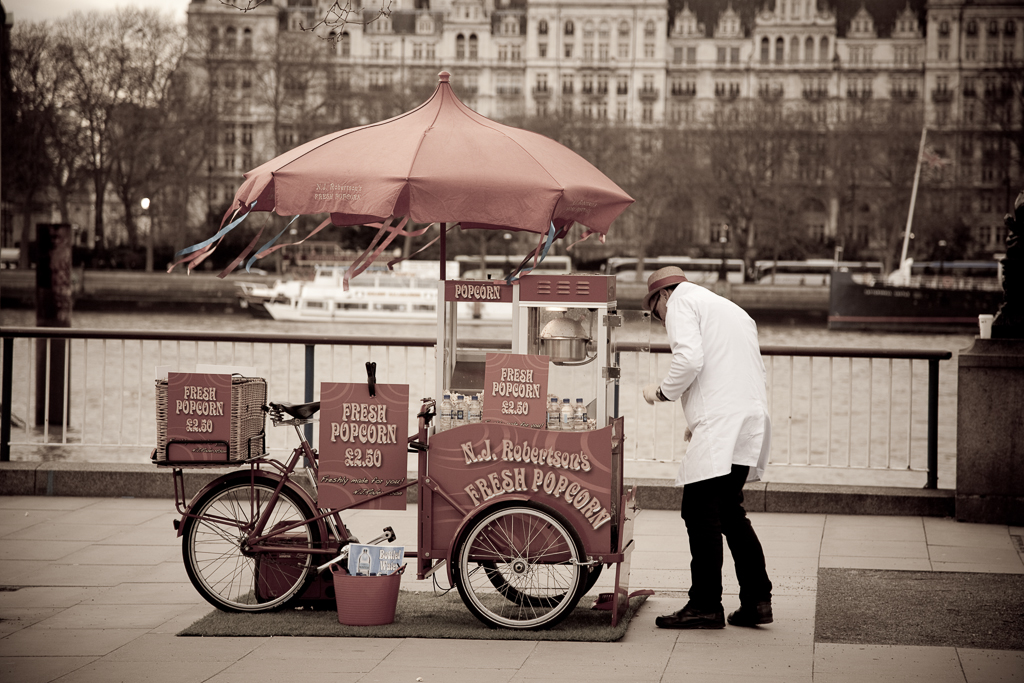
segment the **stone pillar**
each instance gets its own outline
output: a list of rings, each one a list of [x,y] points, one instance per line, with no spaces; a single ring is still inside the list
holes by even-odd
[[[38,224],[37,229],[36,309],[36,323],[38,327],[71,327],[71,316],[73,300],[72,279],[71,227],[66,224]],[[63,422],[64,414],[66,368],[70,363],[70,343],[66,340],[54,339],[49,341],[49,350],[47,354],[47,340],[39,339],[36,343],[36,388],[35,421],[38,426],[48,420],[51,426],[59,425]],[[49,376],[47,379],[47,355],[49,355]],[[70,368],[66,369],[70,384]]]
[[[1024,525],[1024,363],[1024,339],[978,339],[972,346],[959,354],[958,372],[956,517],[957,521],[1015,525]]]

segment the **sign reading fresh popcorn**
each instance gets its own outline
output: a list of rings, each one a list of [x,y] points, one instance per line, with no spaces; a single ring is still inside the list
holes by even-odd
[[[484,377],[484,396],[483,421],[534,427],[545,427],[549,361],[549,356],[501,353],[487,353]]]
[[[229,457],[228,449],[231,436],[231,374],[182,373],[170,372],[168,376],[167,397],[167,426],[168,460],[181,462],[192,461],[227,461]]]
[[[367,383],[322,383],[321,390],[320,433],[319,444],[318,505],[323,508],[343,508],[355,506],[370,509],[401,510],[406,508],[406,490],[402,488],[376,499],[366,500],[406,484],[407,470],[409,385],[376,384],[374,397],[370,397]]]

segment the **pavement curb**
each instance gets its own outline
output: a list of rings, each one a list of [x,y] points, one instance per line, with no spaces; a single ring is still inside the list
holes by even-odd
[[[747,484],[744,490],[744,506],[750,512],[947,517],[955,516],[955,490],[910,488],[820,485],[757,482]],[[22,462],[0,462],[0,495],[32,495],[145,498],[174,498],[172,469],[145,464]],[[679,510],[683,491],[668,479],[627,479],[624,484],[637,487],[637,504],[642,509]],[[235,468],[186,469],[184,473],[185,491],[190,495],[197,493],[207,482]],[[407,503],[416,503],[416,487],[408,489]]]

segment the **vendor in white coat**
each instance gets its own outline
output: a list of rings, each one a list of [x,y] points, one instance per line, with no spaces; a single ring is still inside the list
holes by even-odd
[[[691,584],[688,604],[676,613],[658,617],[655,623],[661,628],[723,628],[726,623],[722,601],[723,534],[733,556],[740,587],[740,608],[729,615],[728,622],[741,627],[772,623],[771,589],[762,548],[742,505],[744,482],[761,479],[767,462],[771,432],[766,393],[766,378],[754,321],[736,304],[688,281],[681,269],[673,266],[660,269],[650,276],[643,307],[665,325],[672,354],[670,371],[661,382],[644,388],[646,402],[681,400],[691,437],[675,482],[683,488],[682,514],[688,533],[691,556]]]

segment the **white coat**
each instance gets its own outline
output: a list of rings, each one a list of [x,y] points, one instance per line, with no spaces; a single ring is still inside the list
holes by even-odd
[[[666,325],[672,356],[670,371],[660,385],[663,396],[672,402],[682,397],[682,406],[692,435],[676,478],[676,485],[680,486],[728,474],[733,464],[750,466],[749,481],[761,480],[768,458],[771,430],[767,401],[765,368],[760,353],[756,325],[743,309],[732,302],[698,285],[688,282],[677,285],[667,302]]]

